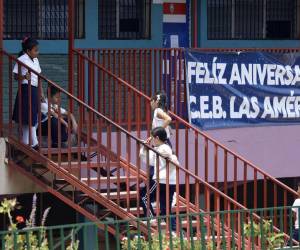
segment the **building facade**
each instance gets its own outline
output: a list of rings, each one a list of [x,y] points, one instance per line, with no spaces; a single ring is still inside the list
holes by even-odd
[[[299,16],[300,6],[299,0],[254,0],[221,0],[143,0],[139,1],[129,0],[75,0],[75,47],[82,48],[150,48],[166,46],[171,46],[172,44],[164,42],[164,34],[170,34],[169,30],[163,26],[164,22],[180,23],[184,22],[188,25],[182,27],[187,29],[184,38],[190,46],[204,48],[235,48],[240,47],[275,48],[295,48],[299,46],[300,30],[300,20]],[[5,40],[4,44],[5,49],[12,53],[17,53],[20,46],[20,40],[25,36],[30,35],[39,39],[42,54],[67,54],[67,0],[57,1],[42,0],[44,1],[28,0],[21,1],[13,0],[5,0],[4,5]],[[175,29],[171,32],[176,33]]]

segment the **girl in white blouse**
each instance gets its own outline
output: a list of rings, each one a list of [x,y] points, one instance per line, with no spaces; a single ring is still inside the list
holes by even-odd
[[[13,116],[13,120],[17,123],[22,125],[22,143],[29,145],[29,129],[31,132],[31,146],[36,149],[38,146],[37,134],[36,131],[38,119],[38,106],[40,103],[38,96],[38,77],[36,74],[28,72],[28,69],[23,66],[19,67],[17,63],[13,69],[14,76],[15,80],[21,81],[21,93],[18,92],[15,101]],[[30,68],[38,73],[41,73],[41,70],[37,56],[39,55],[38,43],[35,39],[28,37],[22,41],[22,50],[19,54],[18,60],[26,65]],[[31,91],[31,106],[29,100],[29,91]],[[31,121],[29,120],[30,114],[31,112]],[[18,109],[21,107],[21,110]]]
[[[157,127],[162,127],[166,130],[167,136],[167,138],[166,142],[172,149],[172,145],[170,141],[171,130],[169,126],[172,120],[170,116],[168,115],[167,100],[166,94],[162,92],[157,92],[151,99],[151,107],[153,111],[152,129],[156,128]]]
[[[71,126],[71,132],[76,135],[78,126],[75,118],[73,114],[65,109],[61,107],[59,108],[60,99],[59,90],[51,85],[50,92],[50,105],[47,98],[42,98],[41,105],[41,109],[42,117],[41,121],[42,135],[48,136],[48,117],[50,118],[51,130],[51,137],[52,147],[58,147],[60,143],[62,147],[67,146],[68,136],[68,127]],[[59,126],[61,126],[61,141],[59,141]],[[70,118],[70,124],[68,124],[68,115]],[[48,109],[51,112],[48,116]],[[60,118],[59,116],[60,113]]]

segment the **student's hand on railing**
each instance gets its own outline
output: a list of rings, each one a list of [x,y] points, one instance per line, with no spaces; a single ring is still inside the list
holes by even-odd
[[[51,109],[50,112],[52,116],[58,119],[58,115],[55,111]]]
[[[45,97],[43,89],[41,85],[39,85],[40,89],[41,96],[41,100],[42,102],[46,102],[46,97]]]
[[[23,78],[29,81],[31,79],[31,75],[28,71],[26,74],[27,75],[22,76],[25,77]]]
[[[58,106],[55,104],[51,106],[53,107],[52,108],[54,112],[58,114],[59,112]]]
[[[146,144],[150,144],[152,139],[152,137],[147,138],[144,142]]]

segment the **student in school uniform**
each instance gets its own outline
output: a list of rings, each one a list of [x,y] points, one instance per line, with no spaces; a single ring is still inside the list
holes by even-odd
[[[161,127],[165,128],[167,135],[167,139],[166,141],[172,149],[172,145],[170,140],[171,132],[170,124],[172,121],[171,117],[168,115],[167,98],[165,93],[163,92],[157,92],[151,99],[151,107],[153,111],[152,129],[156,128],[157,127]]]
[[[22,123],[22,143],[29,145],[29,135],[30,135],[29,131],[31,131],[31,144],[30,146],[37,150],[38,146],[38,142],[36,130],[36,125],[38,121],[38,106],[40,102],[38,95],[38,77],[36,74],[28,72],[27,68],[21,66],[20,71],[17,63],[13,69],[14,76],[15,80],[20,80],[22,84],[21,85],[21,97],[18,89],[15,101],[13,115],[12,119],[17,123]],[[38,44],[37,40],[30,37],[26,37],[22,42],[22,50],[19,54],[18,60],[25,64],[30,68],[38,73],[41,73],[41,70],[38,58],[39,53]],[[31,90],[31,110],[29,110],[30,106],[29,99],[29,90]],[[31,112],[31,123],[29,120],[30,114]],[[18,104],[21,100],[21,105]],[[21,115],[21,122],[20,119],[19,115]],[[19,105],[21,108],[19,111]]]
[[[297,241],[299,241],[299,218],[300,202],[300,183],[298,183],[297,188],[298,198],[296,199],[295,200],[292,206],[293,207],[292,210],[294,214],[295,221],[293,235],[293,239]]]
[[[50,108],[49,107],[48,99],[43,97],[41,102],[42,124],[41,123],[42,131],[42,135],[48,135],[48,117],[50,117],[51,119],[50,124],[51,122],[51,137],[52,147],[58,147],[59,141],[58,135],[59,131],[59,122],[61,125],[61,146],[66,148],[68,139],[68,115],[70,118],[71,124],[71,131],[73,134],[77,134],[78,125],[74,116],[72,113],[61,107],[60,108],[60,112],[58,105],[60,102],[59,90],[54,87],[50,87]],[[48,116],[48,112],[50,110],[50,115]],[[60,117],[60,123],[59,120],[59,115]]]
[[[166,142],[172,149],[172,145],[170,141],[170,137],[171,131],[169,126],[172,120],[170,116],[166,113],[168,112],[167,105],[167,99],[166,95],[162,92],[157,92],[151,99],[151,108],[153,111],[152,129],[154,129],[157,127],[162,127],[166,130],[167,138]],[[154,166],[150,166],[150,185],[151,183],[153,178],[154,170]],[[147,139],[147,141],[151,141],[151,137]]]
[[[145,216],[147,213],[147,207],[148,197],[150,200],[150,207],[149,209],[151,218],[155,213],[152,206],[151,201],[155,200],[157,187],[159,185],[160,194],[160,198],[159,202],[160,206],[160,215],[164,217],[167,213],[167,197],[166,199],[167,184],[169,187],[169,203],[170,213],[171,215],[172,202],[174,194],[176,190],[176,168],[174,163],[178,165],[179,163],[176,155],[174,155],[171,148],[167,142],[168,137],[165,128],[161,127],[157,127],[150,132],[152,136],[145,141],[148,145],[152,139],[154,145],[154,149],[161,154],[161,156],[165,157],[170,160],[169,165],[169,183],[167,183],[167,163],[165,159],[159,156],[158,163],[158,174],[159,178],[157,181],[157,167],[154,168],[153,180],[150,184],[149,189],[149,198],[147,195],[147,186],[141,190],[141,204],[143,208]],[[151,150],[147,151],[143,146],[140,150],[140,156],[143,162],[149,162],[149,166],[157,166],[157,157],[155,152]],[[171,222],[171,227],[174,232],[176,229],[176,219],[172,217]]]
[[[165,128],[167,134],[167,138],[166,142],[172,149],[172,145],[170,139],[171,133],[171,129],[170,124],[172,121],[171,117],[168,114],[168,109],[167,98],[166,94],[162,91],[158,91],[156,94],[151,97],[151,107],[153,112],[152,129],[156,128],[157,127],[161,127]],[[154,166],[150,166],[150,185],[152,181],[153,183]],[[176,194],[175,192],[173,199],[173,205],[177,204],[176,203]]]

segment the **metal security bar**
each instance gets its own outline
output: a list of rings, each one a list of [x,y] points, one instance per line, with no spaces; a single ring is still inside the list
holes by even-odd
[[[110,39],[150,39],[151,15],[151,0],[138,0],[140,1],[132,0],[99,0],[99,39],[109,40]]]
[[[205,249],[285,249],[299,249],[299,243],[292,238],[300,237],[300,232],[297,236],[292,218],[294,212],[292,207],[279,207],[274,208],[251,210],[237,210],[205,213],[201,213],[175,216],[179,222],[180,228],[178,234],[168,234],[163,226],[165,220],[169,220],[174,216],[151,218],[142,218],[133,220],[89,223],[47,227],[19,230],[6,231],[0,232],[0,242],[3,249],[22,249],[22,245],[29,247],[40,247],[43,243],[49,250],[60,249],[103,249],[107,250],[114,249],[168,249],[172,250],[179,249],[183,250],[192,249],[202,250]],[[276,230],[272,226],[276,220],[278,224],[283,225],[284,213],[288,213],[289,223],[289,230],[285,234],[282,226]],[[187,236],[187,228],[193,228],[192,224],[195,219],[199,221],[199,232]],[[148,235],[142,232],[140,227],[146,225],[150,231]],[[113,238],[109,236],[109,227],[114,229],[116,233]],[[158,229],[156,232],[151,234],[151,227],[154,223]],[[259,220],[256,219],[256,214],[268,215]],[[240,230],[240,234],[234,233],[237,226]],[[278,217],[273,217],[275,212],[281,215]],[[189,225],[186,225],[186,218],[189,218]],[[131,227],[134,223],[137,227]]]
[[[21,39],[25,36],[31,36],[40,39],[67,39],[68,35],[68,4],[67,0],[21,0],[23,1],[15,0],[4,0],[4,39]],[[84,38],[84,12],[85,14],[84,6],[85,0],[75,0],[75,38]]]
[[[299,22],[300,0],[208,0],[207,6],[208,22],[208,39],[214,40],[215,39],[264,39],[299,39]]]

